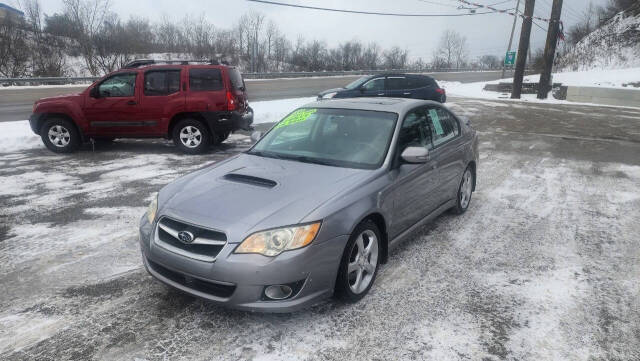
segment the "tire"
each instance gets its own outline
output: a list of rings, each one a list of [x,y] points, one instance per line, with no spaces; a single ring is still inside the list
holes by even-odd
[[[463,214],[467,210],[470,203],[473,190],[473,185],[475,182],[475,176],[472,169],[469,165],[463,174],[458,190],[456,200],[456,205],[451,209],[454,214]]]
[[[204,123],[194,119],[187,118],[178,122],[173,129],[172,136],[174,144],[184,153],[193,154],[198,154],[207,151],[212,142],[212,136]]]
[[[439,102],[441,103],[445,103],[446,101],[446,95],[444,94],[443,93],[440,97]]]
[[[50,118],[45,120],[40,129],[40,135],[43,142],[48,149],[57,153],[70,153],[75,151],[81,145],[81,137],[74,123],[63,118]]]
[[[220,134],[215,138],[214,143],[214,145],[218,145],[225,141],[229,136],[231,132],[229,131],[225,131],[217,134]]]
[[[351,303],[357,302],[367,294],[375,281],[381,258],[381,252],[382,248],[380,243],[382,239],[380,231],[374,222],[367,220],[358,225],[354,230],[348,241],[342,256],[335,287],[335,294],[338,298]]]

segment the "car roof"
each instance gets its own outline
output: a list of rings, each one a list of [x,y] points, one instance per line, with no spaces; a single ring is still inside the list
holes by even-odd
[[[356,98],[330,99],[317,101],[306,104],[302,107],[319,108],[336,108],[343,109],[368,110],[390,112],[402,114],[420,105],[433,105],[442,106],[438,102],[427,100],[403,98],[379,97],[360,97]]]

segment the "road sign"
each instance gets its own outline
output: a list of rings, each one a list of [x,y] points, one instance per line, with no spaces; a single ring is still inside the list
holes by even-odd
[[[516,57],[516,52],[514,51],[512,52],[507,52],[505,57],[504,64],[507,65],[514,65]]]

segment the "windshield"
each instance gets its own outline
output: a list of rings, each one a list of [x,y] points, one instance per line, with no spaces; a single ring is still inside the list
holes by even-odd
[[[366,77],[362,77],[350,83],[343,88],[350,89],[355,89],[359,87],[365,82],[371,78],[371,76],[364,76]]]
[[[288,115],[269,131],[248,153],[261,156],[343,167],[373,169],[380,167],[384,160],[394,131],[398,114],[386,112],[346,109],[300,108]]]

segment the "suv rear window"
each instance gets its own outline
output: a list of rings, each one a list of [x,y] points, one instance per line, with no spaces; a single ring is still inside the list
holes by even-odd
[[[166,95],[178,92],[180,88],[180,70],[159,70],[155,71],[149,71],[145,73],[144,80],[144,95],[151,96]]]
[[[241,74],[237,69],[233,68],[229,68],[228,72],[229,76],[233,89],[239,90],[243,90],[245,86],[244,81]]]
[[[414,89],[421,88],[429,86],[434,86],[434,82],[431,78],[422,76],[412,76],[407,78],[408,84],[408,89]]]
[[[209,91],[222,90],[224,87],[222,82],[222,78],[221,73],[219,69],[190,69],[189,73],[190,91]]]

